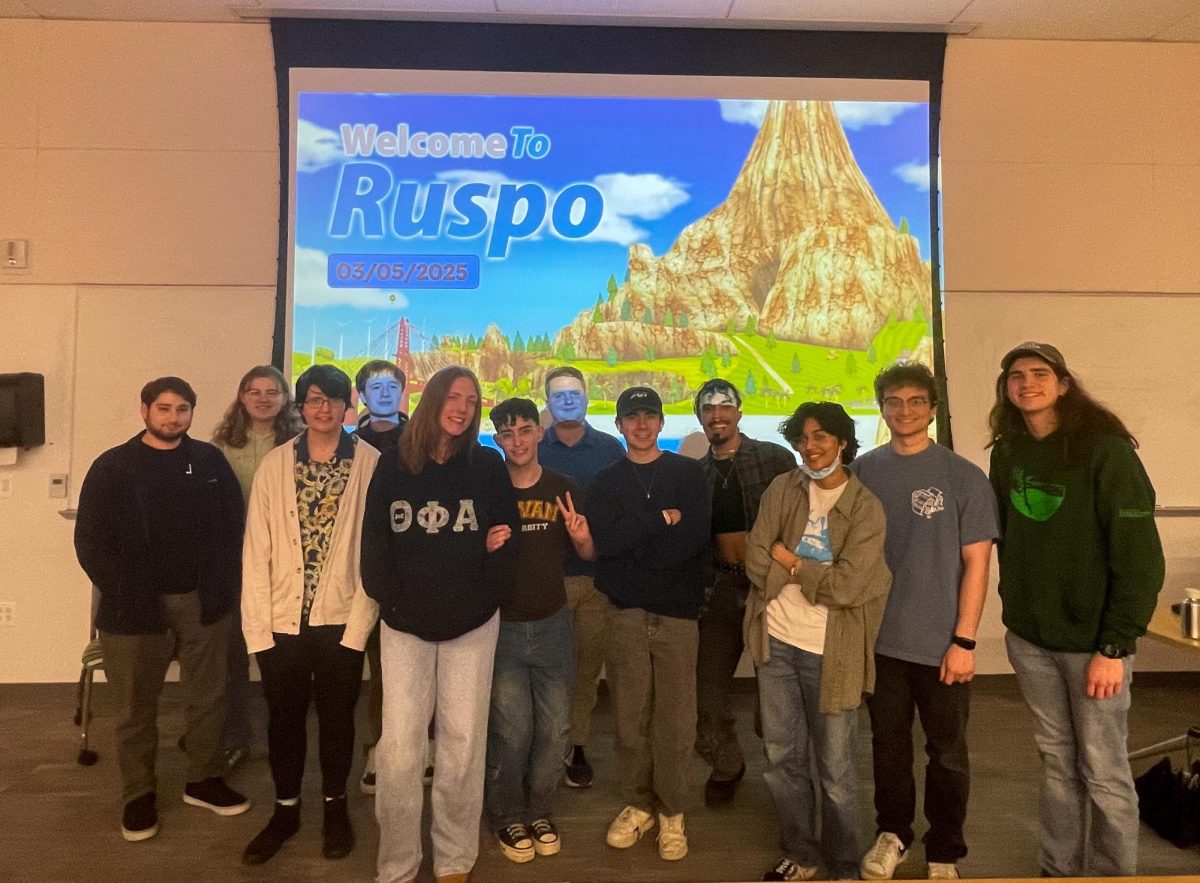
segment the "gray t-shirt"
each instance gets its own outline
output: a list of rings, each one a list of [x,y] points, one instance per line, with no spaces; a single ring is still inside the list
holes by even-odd
[[[885,559],[893,574],[893,582],[875,649],[878,654],[924,665],[940,665],[954,632],[958,613],[958,595],[962,572],[961,547],[999,537],[995,495],[983,470],[941,445],[931,444],[926,450],[914,455],[898,455],[886,444],[859,457],[850,465],[853,472],[881,500],[886,516]]]

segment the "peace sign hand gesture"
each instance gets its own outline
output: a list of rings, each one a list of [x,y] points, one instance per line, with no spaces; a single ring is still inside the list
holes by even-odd
[[[571,494],[568,490],[565,494],[565,502],[563,497],[556,496],[555,500],[557,508],[563,519],[564,526],[579,557],[585,560],[592,560],[595,556],[595,551],[589,526],[586,517],[575,509]]]

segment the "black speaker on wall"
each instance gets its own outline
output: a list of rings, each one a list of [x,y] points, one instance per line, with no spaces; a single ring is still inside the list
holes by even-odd
[[[28,448],[45,444],[45,416],[44,377],[40,374],[25,372],[19,373],[0,374],[0,448],[11,447]]]

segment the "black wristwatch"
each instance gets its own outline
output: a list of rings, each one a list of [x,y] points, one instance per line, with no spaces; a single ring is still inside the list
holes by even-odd
[[[964,649],[970,651],[976,650],[977,643],[976,640],[968,638],[956,634],[952,636],[951,643]]]
[[[1128,656],[1128,651],[1124,648],[1112,643],[1107,643],[1100,646],[1098,650],[1101,656],[1111,659],[1122,659]]]

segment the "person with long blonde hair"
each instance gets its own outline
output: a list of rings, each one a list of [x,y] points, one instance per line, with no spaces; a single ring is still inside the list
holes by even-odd
[[[248,507],[254,473],[268,452],[296,435],[303,427],[293,407],[289,386],[282,373],[272,365],[258,365],[246,372],[239,382],[237,394],[213,432],[212,442],[224,455],[236,475],[244,501]],[[249,657],[240,626],[240,611],[234,608],[235,621],[229,644],[226,692],[226,719],[223,744],[226,767],[230,771],[248,756],[252,734],[248,708],[249,696]]]
[[[368,491],[362,531],[362,583],[368,595],[378,602],[382,619],[383,729],[376,751],[376,813],[380,828],[378,879],[382,883],[405,883],[416,879],[421,862],[422,773],[426,763],[427,725],[433,717],[436,742],[431,800],[433,871],[439,883],[466,883],[478,854],[490,688],[499,626],[498,606],[510,582],[511,536],[519,521],[515,493],[499,453],[478,444],[482,395],[476,375],[463,366],[449,366],[432,375],[397,447],[383,453]]]

